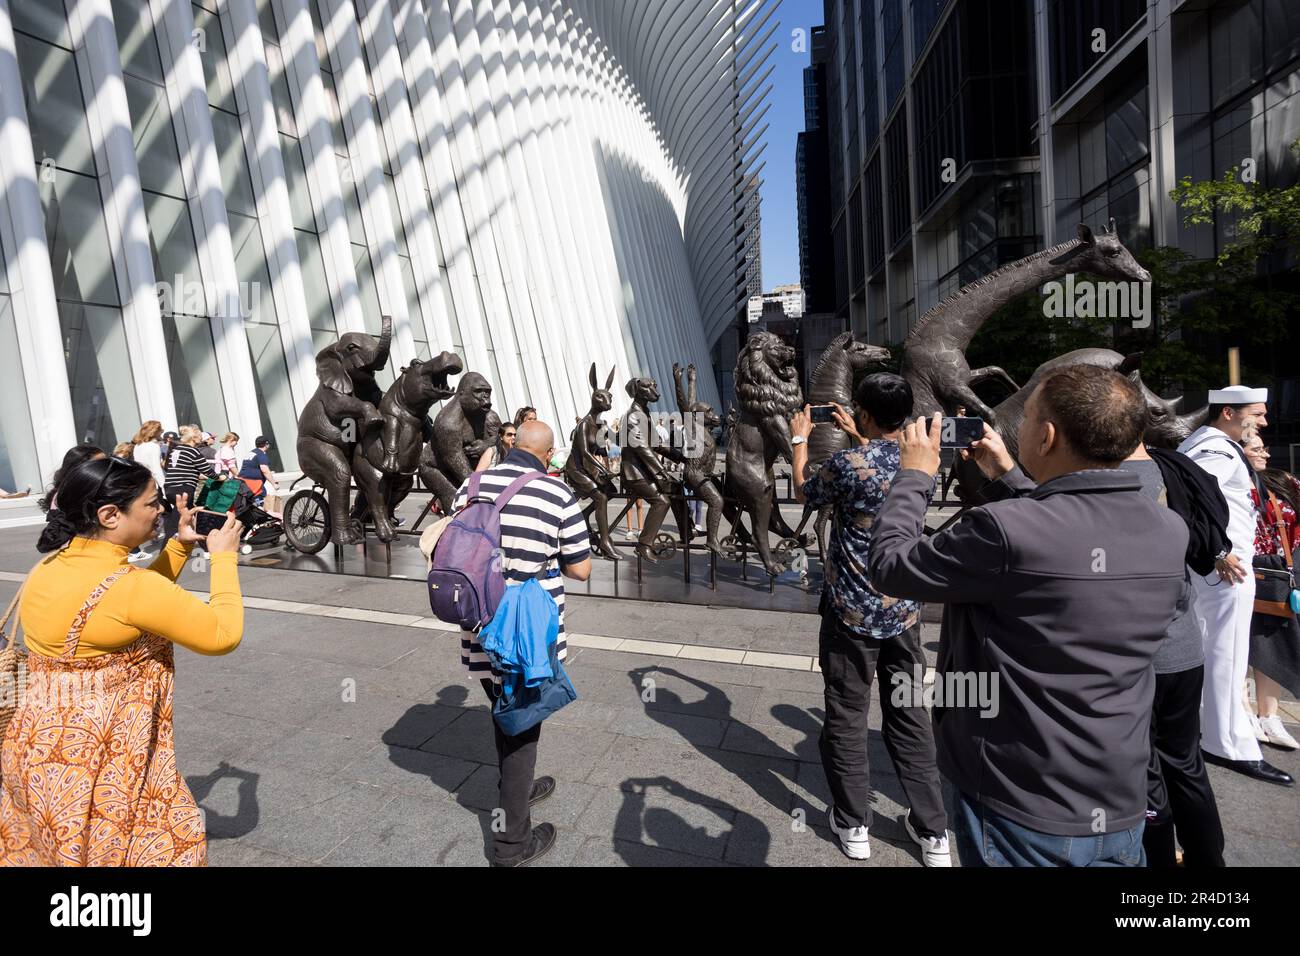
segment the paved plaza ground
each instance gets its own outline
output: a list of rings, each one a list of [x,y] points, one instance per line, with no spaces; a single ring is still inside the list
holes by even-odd
[[[490,719],[481,688],[460,667],[457,635],[429,618],[423,584],[249,567],[240,570],[248,607],[243,645],[221,659],[177,652],[176,727],[180,766],[206,814],[212,865],[483,865],[497,780]],[[569,670],[580,699],[545,723],[537,772],[556,776],[560,787],[533,815],[558,826],[559,839],[546,865],[818,865],[919,866],[919,856],[897,822],[902,792],[879,733],[880,711],[873,700],[871,752],[875,812],[870,863],[854,864],[841,855],[825,826],[827,792],[816,745],[823,712],[820,674],[815,671],[815,616],[572,596],[568,613],[572,652]],[[1296,793],[1211,767],[1232,865],[1300,865],[1300,804]],[[0,529],[0,599],[7,601],[35,559],[33,528]],[[1269,761],[1300,775],[1300,756],[1265,748]],[[207,574],[187,568],[180,583],[199,593],[207,591]],[[925,644],[931,664],[937,647],[937,625],[926,625]],[[1296,733],[1300,706],[1288,702],[1286,719]]]

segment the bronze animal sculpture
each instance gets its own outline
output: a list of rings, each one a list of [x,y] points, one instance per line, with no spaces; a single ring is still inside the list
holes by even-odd
[[[767,533],[775,518],[778,526],[784,525],[776,504],[773,465],[778,458],[792,460],[790,419],[804,404],[794,360],[796,351],[771,332],[761,331],[750,336],[738,357],[735,373],[737,403],[726,452],[726,490],[742,512],[749,514],[753,543],[766,570],[775,576],[783,569],[772,558]]]
[[[597,527],[594,537],[595,549],[601,555],[612,560],[618,560],[622,557],[613,546],[610,536],[608,505],[610,498],[617,493],[613,476],[597,456],[607,453],[603,445],[606,429],[601,416],[612,408],[611,388],[616,371],[612,369],[603,388],[599,387],[594,361],[589,372],[589,382],[592,390],[591,405],[586,416],[580,419],[573,432],[570,453],[565,463],[564,476],[579,498],[591,499]]]
[[[977,396],[972,387],[989,378],[1002,378],[1016,391],[1020,387],[996,365],[971,371],[964,352],[983,324],[996,310],[1021,295],[1069,273],[1087,273],[1108,280],[1150,282],[1150,274],[1138,264],[1116,236],[1113,218],[1108,230],[1096,236],[1087,225],[1079,224],[1076,238],[1011,263],[966,286],[925,313],[905,339],[902,372],[914,391],[914,414],[927,417],[938,411],[952,415],[958,405],[967,407],[967,412],[997,426],[998,414]]]
[[[642,499],[649,506],[636,549],[639,556],[647,560],[658,561],[653,546],[670,505],[669,495],[671,482],[656,454],[655,448],[663,443],[657,440],[657,432],[647,407],[660,399],[657,382],[652,378],[634,378],[627,383],[625,389],[634,402],[623,419],[624,437],[622,444],[621,468],[622,490],[632,499]]]
[[[680,365],[675,363],[673,368],[677,403],[682,421],[682,438],[661,451],[664,456],[681,463],[683,484],[699,499],[706,503],[706,547],[717,554],[723,553],[718,535],[724,511],[724,501],[714,476],[716,469],[716,442],[712,431],[721,425],[721,418],[708,403],[698,400],[696,385],[697,371],[694,364],[688,365],[684,374]],[[681,505],[676,516],[684,538],[689,537],[693,524],[684,498],[675,500]]]
[[[483,452],[497,443],[501,426],[500,419],[491,407],[492,387],[480,373],[470,371],[461,378],[453,398],[444,405],[433,422],[432,437],[422,453],[418,473],[422,483],[438,500],[444,514],[450,514],[455,494],[460,485],[472,474]]]
[[[811,379],[808,401],[811,405],[837,404],[849,410],[852,403],[854,382],[857,373],[871,366],[887,363],[892,358],[888,349],[854,340],[852,332],[845,332],[831,341],[824,351]],[[810,474],[837,452],[851,447],[848,434],[833,424],[816,424],[808,441],[808,461]],[[817,512],[815,530],[821,554],[825,555],[825,528],[833,509],[823,508]],[[806,508],[796,534],[802,532],[812,512]]]
[[[384,421],[378,409],[383,397],[374,376],[387,365],[392,335],[392,318],[384,315],[379,338],[362,333],[348,333],[317,354],[316,367],[320,385],[299,416],[297,450],[302,472],[324,489],[330,511],[333,543],[337,545],[352,544],[361,539],[349,516],[349,502],[352,473],[351,464],[356,443]]]
[[[449,376],[463,371],[461,360],[454,353],[444,352],[429,361],[414,360],[400,375],[384,395],[379,408],[384,421],[382,431],[370,431],[355,447],[352,468],[359,490],[358,507],[368,510],[380,541],[389,542],[397,535],[392,516],[412,487],[424,446],[428,412],[435,403],[450,397],[453,393],[447,382]]]

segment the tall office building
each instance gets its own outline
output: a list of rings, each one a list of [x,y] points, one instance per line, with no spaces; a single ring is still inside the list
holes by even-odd
[[[1174,244],[1202,257],[1214,256],[1231,234],[1232,221],[1222,216],[1216,227],[1185,228],[1168,192],[1183,176],[1209,180],[1249,158],[1258,182],[1271,187],[1296,183],[1300,160],[1288,147],[1300,134],[1300,4],[1284,0],[825,0],[830,179],[836,289],[831,307],[871,342],[898,342],[922,313],[963,285],[1004,263],[1072,237],[1079,221],[1099,229],[1113,216],[1129,248]]]
[[[392,315],[395,330],[386,382],[412,359],[449,349],[492,382],[502,415],[529,404],[563,433],[588,404],[587,367],[616,368],[618,385],[639,374],[670,382],[673,362],[708,364],[711,349],[744,309],[750,278],[742,225],[754,212],[754,116],[761,116],[763,61],[771,47],[774,0],[518,0],[508,5],[471,0],[0,0],[0,373],[10,385],[0,409],[0,487],[36,485],[48,478],[69,445],[85,440],[110,449],[147,419],[239,432],[245,449],[259,433],[272,437],[283,469],[295,469],[296,420],[317,385],[314,355],[347,331],[378,332],[381,315]],[[703,377],[702,398],[718,403],[712,379]]]
[[[799,134],[796,149],[796,185],[801,283],[810,312],[834,312],[834,257],[831,239],[831,215],[828,167],[827,90],[827,63],[828,47],[825,27],[814,27],[811,32],[810,65],[803,71],[804,113],[804,131]]]

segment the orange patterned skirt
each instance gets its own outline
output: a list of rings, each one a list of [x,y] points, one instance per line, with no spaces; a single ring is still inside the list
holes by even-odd
[[[0,756],[0,866],[206,866],[206,844],[203,817],[175,762],[173,721],[174,662],[172,643],[147,633],[122,650],[83,660],[75,659],[77,643],[87,618],[109,586],[134,568],[119,569],[95,589],[75,619],[59,659],[29,653],[26,691],[5,735]]]

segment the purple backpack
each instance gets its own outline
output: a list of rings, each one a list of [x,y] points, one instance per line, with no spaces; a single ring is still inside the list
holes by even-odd
[[[506,584],[500,561],[500,515],[505,506],[527,482],[547,476],[538,471],[530,471],[517,478],[493,500],[480,495],[481,472],[473,474],[469,480],[466,503],[451,519],[433,551],[428,579],[430,603],[433,615],[442,621],[469,630],[477,630],[491,620],[503,596]]]

